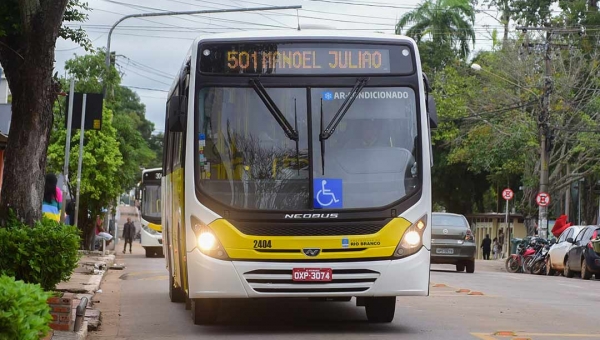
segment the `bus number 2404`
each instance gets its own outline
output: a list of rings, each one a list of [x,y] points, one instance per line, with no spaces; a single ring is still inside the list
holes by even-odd
[[[272,247],[271,240],[254,240],[254,248],[270,248]]]

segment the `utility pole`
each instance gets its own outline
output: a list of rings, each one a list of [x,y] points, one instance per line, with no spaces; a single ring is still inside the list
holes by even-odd
[[[549,110],[550,96],[552,89],[552,71],[551,67],[552,37],[554,33],[573,33],[582,32],[578,29],[556,29],[549,26],[545,27],[528,27],[518,26],[516,29],[521,30],[525,33],[530,30],[535,31],[545,31],[544,54],[545,65],[543,94],[541,100],[542,107],[538,120],[538,124],[540,140],[540,175],[539,192],[548,193],[550,153],[551,146],[549,144],[550,131],[549,126]],[[539,212],[538,225],[539,231],[538,236],[545,239],[547,238],[548,226],[548,206],[539,206]]]

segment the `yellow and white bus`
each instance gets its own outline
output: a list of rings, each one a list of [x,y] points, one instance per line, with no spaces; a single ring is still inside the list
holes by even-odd
[[[142,179],[139,185],[140,206],[141,220],[140,241],[145,250],[146,257],[152,257],[163,256],[161,217],[161,188],[162,168],[155,168],[153,169],[146,169],[142,171]]]
[[[194,42],[169,93],[167,105],[163,168],[163,221],[170,296],[173,302],[186,302],[197,325],[215,322],[224,299],[263,298],[306,298],[348,300],[355,296],[357,306],[364,306],[369,322],[392,322],[397,296],[428,296],[429,290],[432,198],[430,169],[432,164],[430,129],[436,122],[435,107],[426,78],[422,73],[419,53],[414,41],[407,37],[378,34],[351,34],[334,31],[286,31],[282,32],[241,32],[212,35]]]

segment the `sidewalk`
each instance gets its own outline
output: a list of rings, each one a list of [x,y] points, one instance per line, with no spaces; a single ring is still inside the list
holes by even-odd
[[[490,260],[481,260],[477,259],[476,262],[475,266],[476,270],[481,269],[485,271],[502,272],[506,272],[505,265],[506,259]]]
[[[80,251],[82,256],[77,267],[68,281],[60,283],[55,290],[73,294],[72,311],[72,316],[74,321],[76,309],[80,302],[84,297],[88,299],[84,320],[78,332],[70,331],[53,331],[52,336],[48,339],[57,340],[85,339],[89,330],[96,329],[100,323],[101,319],[100,312],[94,309],[94,294],[101,293],[100,286],[101,282],[110,267],[114,264],[115,258],[113,254],[104,255],[100,252],[96,251]],[[109,253],[115,253],[110,250]]]

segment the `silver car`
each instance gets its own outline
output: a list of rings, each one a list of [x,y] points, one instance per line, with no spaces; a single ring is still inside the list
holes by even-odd
[[[457,271],[461,272],[465,270],[469,273],[473,273],[475,269],[475,261],[476,245],[467,220],[464,215],[447,213],[432,213],[432,221],[431,264],[454,264]]]

